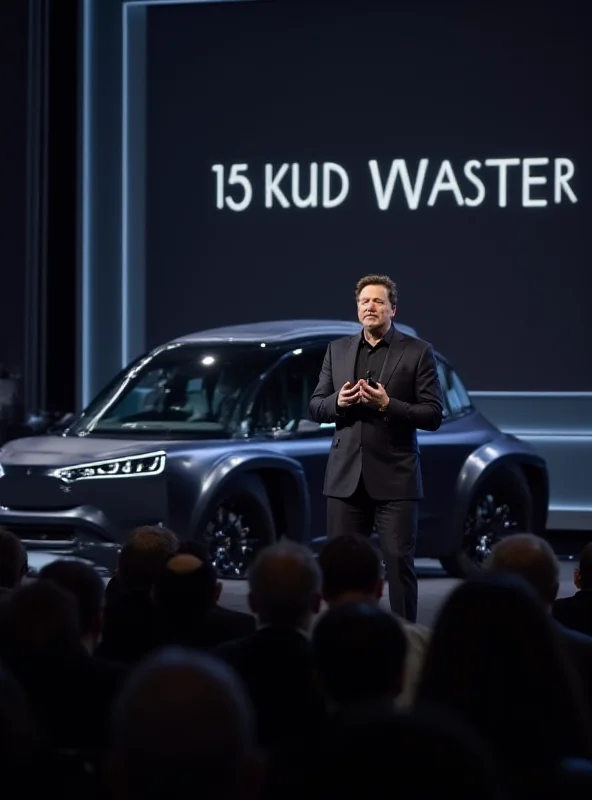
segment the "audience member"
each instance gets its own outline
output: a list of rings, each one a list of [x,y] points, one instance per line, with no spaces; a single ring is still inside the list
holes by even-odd
[[[556,555],[547,541],[533,534],[523,533],[510,536],[495,545],[488,563],[489,571],[494,574],[510,574],[519,576],[528,583],[542,603],[546,611],[550,616],[559,588],[559,565]],[[592,638],[556,623],[562,641],[578,673],[585,696],[586,707],[592,720]]]
[[[376,604],[358,603],[346,603],[334,607],[323,614],[315,626],[312,638],[314,658],[321,685],[331,709],[338,713],[363,705],[392,706],[402,689],[407,642],[402,627],[393,614],[379,608]]]
[[[22,686],[43,738],[58,750],[84,751],[94,758],[104,747],[111,704],[121,684],[123,673],[119,665],[106,664],[92,657],[82,645],[79,614],[75,596],[52,581],[38,580],[14,590],[2,605],[0,625],[0,658]]]
[[[322,574],[322,596],[330,609],[344,603],[357,602],[378,604],[383,595],[384,583],[384,572],[382,560],[377,549],[367,538],[353,535],[343,535],[328,541],[319,554],[319,563]],[[396,617],[404,632],[407,642],[403,688],[397,699],[397,706],[402,707],[410,707],[429,642],[430,630],[424,626],[410,622],[397,615]]]
[[[88,564],[78,561],[67,559],[57,559],[42,568],[37,575],[39,579],[52,581],[73,595],[77,603],[80,628],[81,643],[89,654],[93,654],[100,640],[102,633],[105,590],[103,581],[95,569]]]
[[[135,663],[151,651],[155,643],[155,631],[154,608],[151,594],[156,577],[160,573],[169,557],[177,551],[179,544],[177,537],[172,531],[160,526],[143,526],[133,530],[125,542],[120,554],[116,573],[107,586],[102,640],[97,652],[103,657],[131,664]]]
[[[371,706],[344,720],[332,738],[327,740],[316,756],[313,772],[308,772],[308,785],[298,781],[276,796],[280,800],[296,800],[322,786],[324,800],[358,800],[362,796],[377,798],[399,797],[408,800],[423,800],[440,796],[449,796],[459,800],[489,800],[505,798],[504,786],[496,772],[497,764],[484,744],[468,726],[434,711],[413,714]]]
[[[205,547],[197,543],[186,543],[181,546],[176,554],[172,555],[156,578],[153,591],[158,628],[158,641],[160,645],[179,645],[209,650],[227,641],[245,636],[255,631],[255,619],[253,615],[227,609],[218,604],[223,585],[217,578],[217,571],[209,557]]]
[[[31,781],[34,769],[39,766],[39,744],[35,726],[24,692],[15,678],[6,670],[0,668],[0,772],[5,789],[8,793],[11,787],[17,787],[25,793],[32,788]],[[39,781],[37,787],[42,785]]]
[[[432,706],[457,715],[481,735],[503,767],[503,778],[519,797],[536,797],[554,782],[562,760],[569,757],[588,757],[590,745],[589,730],[577,681],[564,651],[557,631],[532,590],[523,580],[515,577],[490,575],[479,581],[468,581],[456,588],[445,603],[437,619],[417,694],[417,707]]]
[[[574,571],[574,585],[578,591],[572,596],[555,600],[552,610],[554,618],[565,627],[592,637],[592,542],[586,545],[580,555],[578,567]]]
[[[28,561],[27,552],[20,538],[10,531],[3,527],[0,527],[0,596],[11,590],[21,582],[28,572]]]
[[[205,800],[245,800],[257,796],[262,779],[262,762],[256,751],[253,715],[248,699],[236,676],[226,665],[209,655],[177,649],[167,649],[150,657],[137,668],[120,695],[114,711],[108,773],[109,790],[114,800],[184,800],[191,791]]]
[[[321,581],[319,568],[314,557],[308,548],[292,542],[286,542],[269,546],[260,552],[249,570],[249,604],[258,621],[258,630],[252,635],[221,646],[215,652],[235,668],[247,687],[257,716],[259,742],[265,746],[280,746],[287,742],[307,735],[324,717],[324,703],[315,679],[312,650],[309,635],[314,616],[319,611],[321,600]]]

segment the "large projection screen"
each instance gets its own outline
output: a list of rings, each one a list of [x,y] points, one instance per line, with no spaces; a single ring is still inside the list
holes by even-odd
[[[589,207],[591,118],[586,81],[591,59],[582,21],[565,3],[540,9],[462,2],[447,8],[431,3],[252,2],[144,3],[111,4],[113,25],[103,24],[89,71],[88,93],[101,82],[99,50],[117,30],[121,67],[108,77],[118,102],[118,148],[111,148],[117,187],[85,185],[90,203],[111,192],[120,212],[118,228],[109,220],[114,259],[92,258],[99,245],[100,224],[87,224],[86,284],[112,299],[116,331],[109,334],[113,365],[118,367],[145,350],[181,334],[218,325],[281,318],[352,318],[354,285],[365,272],[387,272],[399,283],[399,317],[450,359],[481,407],[501,426],[533,442],[548,459],[552,475],[552,525],[572,528],[592,526],[587,486],[592,472],[591,243],[585,220]],[[109,360],[95,342],[102,328],[89,291],[86,328],[85,395],[97,390],[100,370],[92,367],[95,350],[104,374]],[[89,119],[95,146],[86,169],[89,178],[103,145]],[[88,0],[89,13],[105,16]]]

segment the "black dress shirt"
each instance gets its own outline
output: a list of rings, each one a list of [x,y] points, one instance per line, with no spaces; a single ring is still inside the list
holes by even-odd
[[[394,331],[392,324],[384,336],[376,345],[372,346],[365,338],[364,331],[360,334],[360,342],[356,359],[355,376],[356,381],[362,379],[367,380],[367,373],[370,372],[371,377],[378,382]]]

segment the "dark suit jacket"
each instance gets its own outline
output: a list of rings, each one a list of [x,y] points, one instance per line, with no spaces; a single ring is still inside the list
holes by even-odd
[[[327,348],[318,384],[310,400],[310,414],[318,423],[336,423],[336,428],[326,470],[324,494],[335,497],[349,497],[355,491],[362,473],[368,493],[377,500],[420,499],[423,493],[416,429],[435,431],[441,425],[443,405],[442,393],[432,346],[422,340],[403,334],[395,328],[379,379],[390,398],[389,406],[385,414],[358,404],[346,409],[337,408],[337,400],[340,389],[348,381],[355,383],[355,367],[361,333],[333,341]]]
[[[553,607],[553,615],[556,620],[566,627],[587,635],[592,635],[592,591],[582,591],[580,590],[572,596],[556,600]]]
[[[592,718],[592,637],[575,630],[565,627],[560,623],[555,622],[561,637],[565,643],[568,655],[579,676],[585,700],[587,706],[586,710],[591,720]]]
[[[128,675],[128,671],[123,665],[91,656],[80,646],[70,657],[29,660],[10,654],[6,654],[6,663],[23,688],[42,737],[52,748],[82,750],[89,752],[100,751],[106,747],[111,723],[111,708]]]
[[[213,652],[229,664],[239,674],[247,689],[256,713],[259,743],[264,747],[280,747],[309,736],[325,718],[324,702],[315,680],[313,655],[310,642],[301,632],[291,629],[268,627],[257,630],[253,635],[217,647]]]
[[[174,620],[164,620],[156,626],[155,639],[155,647],[162,647],[174,645],[188,647],[200,650],[210,650],[228,642],[236,640],[254,633],[256,629],[256,620],[252,614],[237,611],[217,605],[204,614],[196,614],[193,618],[176,625]]]

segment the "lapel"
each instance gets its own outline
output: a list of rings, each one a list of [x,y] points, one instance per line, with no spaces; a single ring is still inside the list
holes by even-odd
[[[349,346],[345,355],[345,359],[346,381],[350,381],[353,385],[355,382],[355,369],[356,359],[360,342],[360,334],[355,334],[350,340]]]
[[[378,381],[386,388],[387,385],[399,363],[405,348],[404,337],[395,327],[389,346]]]

